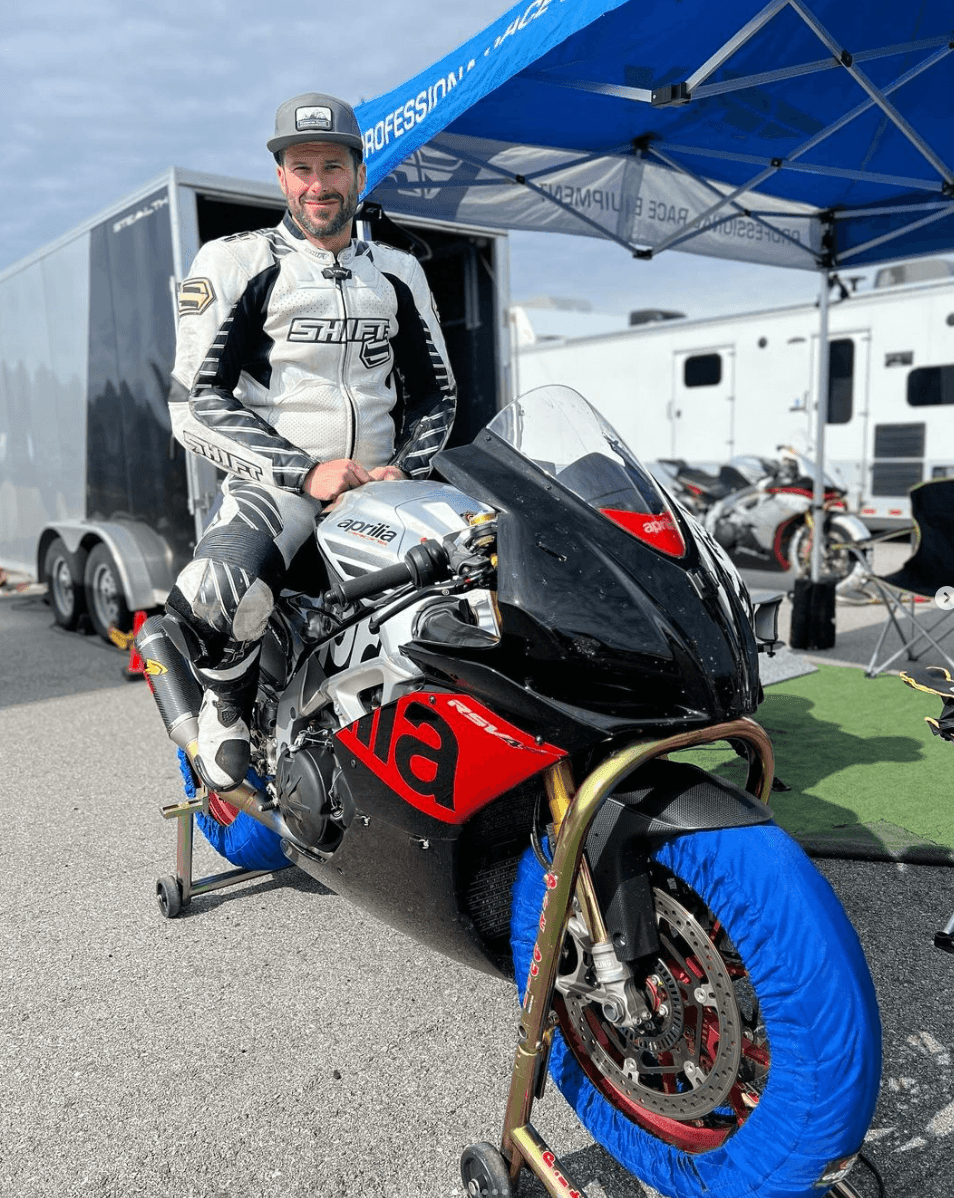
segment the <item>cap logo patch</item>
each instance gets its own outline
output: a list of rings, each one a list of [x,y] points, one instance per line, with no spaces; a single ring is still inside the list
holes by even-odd
[[[297,131],[313,130],[333,130],[332,112],[331,108],[326,106],[297,107],[295,117]]]

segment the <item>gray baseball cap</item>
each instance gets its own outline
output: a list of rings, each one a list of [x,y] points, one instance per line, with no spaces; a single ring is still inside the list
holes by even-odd
[[[274,153],[294,144],[313,142],[343,143],[359,151],[363,155],[363,138],[352,107],[340,99],[320,93],[306,93],[287,100],[277,109],[274,135],[267,143],[267,149]]]

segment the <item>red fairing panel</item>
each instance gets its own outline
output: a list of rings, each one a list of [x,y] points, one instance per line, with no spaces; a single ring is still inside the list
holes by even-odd
[[[538,744],[533,738],[470,697],[441,693],[415,693],[377,710],[337,733],[337,740],[400,797],[418,810],[449,824],[462,824],[495,798],[566,756],[565,751],[547,743]]]

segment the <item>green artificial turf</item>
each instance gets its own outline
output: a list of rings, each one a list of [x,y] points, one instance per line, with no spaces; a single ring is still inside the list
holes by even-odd
[[[868,678],[861,669],[820,664],[817,672],[770,686],[756,717],[772,738],[776,760],[776,776],[792,789],[773,792],[771,803],[778,823],[813,851],[822,854],[954,862],[954,745],[934,736],[923,717],[940,715],[942,700],[909,688],[895,674]],[[681,755],[742,785],[745,766],[730,749],[716,746]]]

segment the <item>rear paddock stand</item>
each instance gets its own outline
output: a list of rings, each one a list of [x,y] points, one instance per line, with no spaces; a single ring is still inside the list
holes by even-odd
[[[193,857],[195,814],[200,811],[208,815],[208,792],[203,789],[194,796],[160,808],[163,819],[178,819],[176,843],[176,873],[158,878],[156,885],[157,900],[163,916],[170,919],[175,917],[190,904],[193,896],[204,894],[266,875],[272,871],[237,868],[196,880],[193,875]]]
[[[547,772],[545,780],[554,828],[552,864],[546,875],[540,922],[520,1015],[518,1040],[499,1151],[487,1142],[466,1148],[461,1160],[461,1174],[467,1198],[514,1198],[522,1169],[528,1168],[551,1198],[587,1198],[584,1189],[574,1181],[530,1121],[534,1101],[543,1097],[551,1046],[558,1022],[552,1004],[562,947],[575,896],[594,944],[609,939],[584,853],[585,840],[603,801],[621,779],[649,760],[695,745],[720,740],[742,739],[750,749],[746,790],[768,803],[774,774],[774,759],[771,744],[764,730],[752,720],[742,719],[653,742],[635,743],[617,751],[587,777],[575,792],[570,769],[560,761]],[[841,1178],[828,1189],[829,1198],[860,1198],[856,1190]]]

